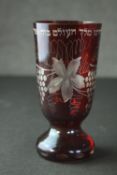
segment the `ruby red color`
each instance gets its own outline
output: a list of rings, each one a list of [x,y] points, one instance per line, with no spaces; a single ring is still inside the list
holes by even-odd
[[[43,113],[48,120],[50,124],[50,129],[48,130],[38,138],[36,146],[38,153],[45,158],[50,160],[57,161],[76,159],[80,159],[88,157],[94,153],[94,142],[91,136],[87,134],[81,129],[81,125],[82,121],[86,118],[91,108],[93,98],[95,78],[100,37],[101,25],[100,23],[91,22],[71,21],[38,21],[34,23],[34,31],[35,45],[37,72],[37,81],[39,86],[41,80],[38,78],[39,72],[40,67],[47,71],[43,73],[47,79],[44,83],[48,88],[48,83],[54,78],[54,75],[48,77],[50,67],[52,67],[53,62],[52,58],[55,57],[58,59],[62,59],[66,68],[72,59],[77,59],[75,58],[81,57],[80,66],[77,72],[80,76],[84,77],[85,87],[81,90],[86,94],[84,95],[73,90],[73,95],[71,99],[64,103],[61,93],[61,89],[53,94],[43,92],[40,93],[41,107]],[[44,93],[44,97],[42,99],[41,94]]]

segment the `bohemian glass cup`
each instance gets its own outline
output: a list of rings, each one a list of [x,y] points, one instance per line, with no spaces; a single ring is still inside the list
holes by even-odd
[[[48,120],[50,124],[50,128],[43,134],[38,138],[36,146],[38,153],[45,158],[50,160],[61,161],[61,160],[80,159],[88,157],[94,153],[94,149],[95,145],[93,140],[91,136],[82,130],[81,125],[82,121],[86,118],[91,108],[93,97],[95,85],[95,81],[97,61],[101,28],[101,23],[97,23],[89,21],[36,21],[33,28],[35,41],[36,61],[36,71],[38,87],[40,96],[41,108],[45,116]]]

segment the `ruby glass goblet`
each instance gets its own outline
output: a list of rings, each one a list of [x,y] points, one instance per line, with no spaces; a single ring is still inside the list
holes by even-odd
[[[95,81],[97,61],[98,52],[101,29],[101,24],[89,21],[36,21],[33,28],[35,41],[36,61],[36,66],[37,80],[38,88],[40,96],[41,108],[45,117],[47,118],[50,124],[50,128],[43,134],[38,138],[36,146],[38,153],[45,158],[51,160],[61,160],[80,159],[88,157],[94,153],[94,142],[91,136],[82,130],[81,125],[82,121],[86,118],[91,108],[93,97],[95,85]]]

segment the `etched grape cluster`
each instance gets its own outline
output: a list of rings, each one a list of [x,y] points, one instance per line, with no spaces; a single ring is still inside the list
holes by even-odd
[[[48,90],[46,86],[47,77],[44,73],[44,69],[43,68],[39,68],[41,69],[38,69],[37,74],[37,81],[40,95],[41,103],[43,103],[44,102],[45,94],[47,91]]]
[[[86,78],[85,76],[85,85],[87,93],[88,103],[86,105],[86,109],[87,111],[90,107],[92,101],[93,91],[95,87],[95,73],[96,75],[95,71],[90,71],[87,76]]]

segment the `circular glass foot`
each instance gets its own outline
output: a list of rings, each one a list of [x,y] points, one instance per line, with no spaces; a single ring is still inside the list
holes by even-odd
[[[87,135],[81,128],[79,129],[61,129],[51,128],[40,137],[38,138],[36,146],[38,153],[43,157],[49,160],[58,161],[66,160],[81,159],[86,158],[90,156],[94,153],[94,149],[95,145],[93,140],[91,136]]]

